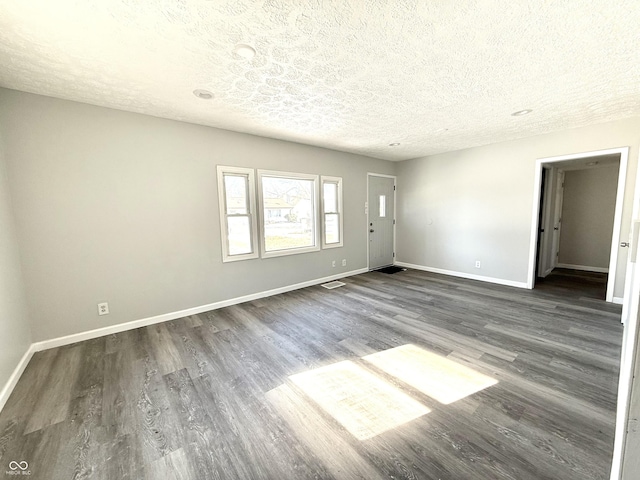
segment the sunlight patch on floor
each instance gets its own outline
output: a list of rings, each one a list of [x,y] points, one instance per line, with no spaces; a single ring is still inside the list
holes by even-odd
[[[294,383],[359,440],[365,440],[403,424],[430,412],[430,409],[410,397],[397,388],[349,360],[288,377]]]
[[[449,404],[496,384],[497,380],[439,355],[435,354],[411,344],[401,346],[362,357],[366,361],[392,376],[410,385],[421,392],[443,404]]]

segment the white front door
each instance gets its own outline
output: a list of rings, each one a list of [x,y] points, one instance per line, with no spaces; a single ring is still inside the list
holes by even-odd
[[[371,270],[394,264],[395,186],[395,177],[368,175],[368,224],[369,246],[369,269]]]

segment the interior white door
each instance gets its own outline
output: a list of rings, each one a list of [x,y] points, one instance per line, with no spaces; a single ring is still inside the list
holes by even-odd
[[[552,253],[553,227],[552,223],[554,219],[553,216],[555,193],[555,181],[557,174],[557,169],[545,167],[542,170],[541,197],[542,201],[541,203],[538,245],[538,260],[537,277],[546,277],[550,272],[552,268]]]
[[[368,175],[368,224],[369,246],[369,270],[391,265],[394,261],[395,187],[395,179],[391,177]]]
[[[552,254],[551,259],[551,269],[557,268],[558,262],[558,257],[562,224],[562,211],[564,187],[564,171],[558,171],[557,180],[557,184],[555,200],[555,205],[553,229]]]

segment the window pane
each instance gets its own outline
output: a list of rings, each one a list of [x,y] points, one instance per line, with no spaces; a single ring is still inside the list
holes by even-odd
[[[325,214],[325,243],[327,244],[340,243],[339,224],[339,214]]]
[[[250,222],[250,217],[246,216],[234,216],[232,217],[227,217],[228,229],[229,255],[236,255],[252,253]]]
[[[273,251],[315,246],[314,197],[314,180],[264,176],[262,178],[264,214],[264,228],[265,248],[267,252]]]
[[[379,217],[382,218],[386,217],[386,196],[384,195],[380,195],[379,198]]]
[[[222,262],[230,262],[258,258],[259,254],[256,222],[258,215],[255,193],[255,169],[217,165],[218,197],[219,201],[222,256]]]
[[[323,184],[324,213],[334,213],[338,212],[337,195],[338,186],[337,183],[332,183],[328,182]]]
[[[224,177],[226,200],[226,214],[245,214],[249,213],[247,208],[248,200],[248,180],[247,176],[241,175],[232,175],[226,174]]]

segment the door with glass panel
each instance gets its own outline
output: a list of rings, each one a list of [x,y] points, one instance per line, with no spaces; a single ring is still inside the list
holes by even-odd
[[[394,261],[394,227],[395,221],[394,217],[395,185],[395,177],[381,176],[369,174],[368,179],[368,225],[369,247],[369,266],[370,270],[392,265]]]

